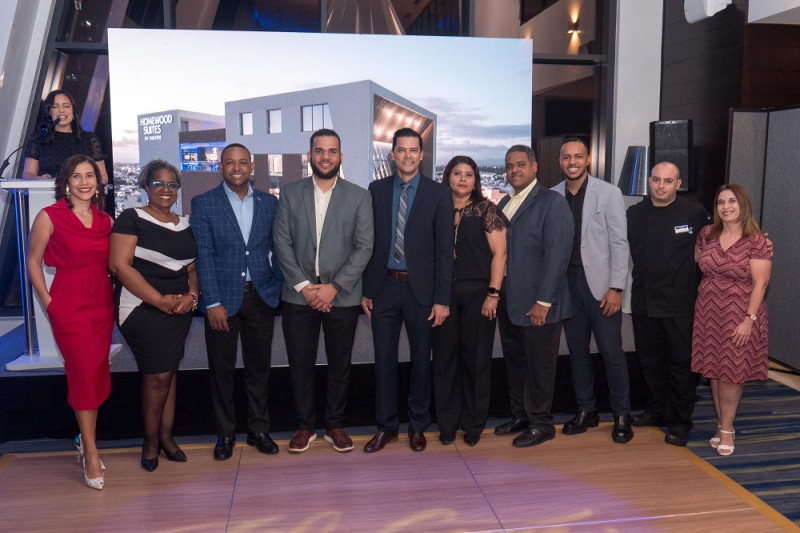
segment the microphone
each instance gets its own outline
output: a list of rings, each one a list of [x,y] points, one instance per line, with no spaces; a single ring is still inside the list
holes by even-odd
[[[60,121],[59,117],[52,119],[48,116],[47,122],[41,125],[39,132],[35,130],[25,142],[15,150],[9,154],[9,155],[0,165],[0,179],[6,179],[1,176],[8,166],[9,166],[11,157],[36,139],[50,134]]]
[[[40,131],[42,136],[49,135],[60,122],[60,117],[56,117],[55,120],[48,116],[47,122],[41,125]]]

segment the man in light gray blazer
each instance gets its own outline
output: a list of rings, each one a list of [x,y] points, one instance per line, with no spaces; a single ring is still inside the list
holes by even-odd
[[[535,446],[555,437],[555,428],[551,412],[562,323],[572,315],[566,273],[573,233],[572,222],[568,206],[562,197],[538,183],[535,176],[538,168],[533,150],[527,146],[515,145],[508,150],[505,158],[507,178],[513,190],[497,204],[510,221],[507,233],[507,266],[498,306],[498,320],[502,349],[507,371],[512,419],[494,428],[497,435],[509,435],[521,432],[513,441],[515,447]]]
[[[588,147],[584,141],[576,137],[568,137],[561,143],[560,162],[565,180],[552,188],[566,198],[572,212],[575,230],[567,276],[575,315],[564,323],[564,328],[570,353],[572,379],[579,411],[561,430],[568,436],[581,433],[599,424],[594,389],[594,376],[589,349],[590,337],[593,332],[604,361],[614,422],[611,439],[618,443],[628,443],[633,437],[630,417],[629,378],[626,356],[622,348],[621,331],[621,312],[622,292],[627,280],[629,252],[626,215],[620,188],[588,175],[590,159]]]
[[[362,296],[362,274],[372,254],[374,234],[371,197],[367,190],[339,177],[342,156],[339,135],[331,129],[322,129],[312,133],[308,157],[313,173],[311,178],[288,184],[282,188],[276,216],[273,236],[275,253],[284,276],[282,321],[298,423],[298,428],[289,444],[289,451],[295,453],[305,452],[316,438],[315,367],[320,327],[324,332],[327,366],[326,439],[338,453],[353,450],[353,443],[344,428],[344,417],[347,400],[352,352]]]

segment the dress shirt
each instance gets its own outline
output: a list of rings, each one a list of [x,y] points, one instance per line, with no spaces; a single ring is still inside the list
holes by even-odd
[[[574,235],[571,255],[569,267],[582,267],[581,246],[582,222],[582,214],[588,181],[588,173],[577,193],[573,195],[565,183],[565,197],[570,207],[572,213],[574,224]]]
[[[400,262],[395,261],[394,256],[394,250],[400,197],[402,192],[402,186],[403,182],[401,178],[395,174],[394,180],[392,211],[392,236],[389,249],[390,251],[387,266],[390,269],[402,271],[406,271],[407,269],[405,258]],[[411,212],[414,199],[421,178],[419,172],[408,182],[406,219],[406,223]]]
[[[319,186],[315,178],[311,177],[314,189],[314,198],[316,241],[315,268],[315,273],[319,273],[320,269],[319,264],[319,248],[322,232],[327,211],[333,190],[338,182],[338,177],[333,178],[333,184],[327,192],[323,191]],[[295,290],[299,293],[307,285],[311,283],[307,280],[303,280],[294,286]]]

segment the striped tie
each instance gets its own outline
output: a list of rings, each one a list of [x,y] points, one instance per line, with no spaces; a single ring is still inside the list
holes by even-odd
[[[404,237],[407,209],[409,183],[402,183],[402,190],[399,202],[396,229],[394,249],[394,258],[397,263],[401,263],[404,259]]]

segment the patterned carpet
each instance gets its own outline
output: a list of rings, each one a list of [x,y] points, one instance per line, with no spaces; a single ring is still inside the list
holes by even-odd
[[[707,443],[714,433],[716,422],[709,386],[701,386],[696,390],[700,398],[696,405],[694,416],[695,425],[690,435],[689,449],[748,490],[772,507],[800,526],[800,393],[771,379],[763,382],[751,382],[746,384],[736,423],[735,453],[728,457],[721,457]]]

